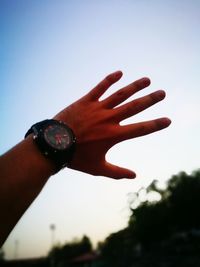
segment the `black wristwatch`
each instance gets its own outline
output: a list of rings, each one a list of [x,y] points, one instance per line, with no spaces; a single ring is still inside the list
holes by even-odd
[[[56,172],[68,165],[72,159],[73,154],[75,149],[76,139],[74,134],[71,128],[70,128],[64,123],[60,121],[51,119],[49,120],[45,120],[37,123],[32,126],[25,135],[25,139],[29,134],[33,133],[33,139],[44,156],[48,158],[55,163],[56,168]]]

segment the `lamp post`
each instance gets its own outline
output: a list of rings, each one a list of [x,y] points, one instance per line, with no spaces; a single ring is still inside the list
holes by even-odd
[[[55,231],[56,227],[55,224],[50,224],[51,236],[51,243],[52,249],[54,247],[55,239]]]
[[[50,224],[51,238],[51,246],[52,252],[55,244],[55,232],[56,228],[55,224]],[[55,261],[54,252],[51,256],[50,261],[50,266],[53,267],[55,266]]]
[[[18,257],[18,253],[19,241],[17,240],[15,240],[15,250],[14,255],[15,253],[14,258],[17,259]]]

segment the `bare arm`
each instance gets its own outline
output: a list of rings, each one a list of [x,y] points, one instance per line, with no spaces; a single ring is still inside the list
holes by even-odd
[[[44,157],[33,142],[31,135],[28,138],[24,140],[9,151],[7,153],[0,157],[0,208],[1,212],[0,227],[0,245],[2,245],[5,240],[10,232],[23,214],[29,206],[39,193],[49,177],[53,174],[54,170],[54,166],[47,160]]]
[[[121,141],[152,133],[160,130],[169,126],[170,122],[169,118],[161,118],[144,122],[121,126],[119,122],[140,112],[165,98],[165,91],[160,90],[140,98],[133,100],[128,103],[118,106],[134,94],[148,86],[151,81],[147,78],[142,78],[119,90],[112,95],[103,100],[99,101],[99,99],[110,86],[122,77],[122,72],[119,71],[109,75],[85,96],[62,111],[53,118],[64,122],[73,129],[77,139],[76,149],[71,163],[69,167],[89,174],[105,176],[117,179],[124,178],[134,178],[136,174],[132,171],[112,164],[106,161],[105,156],[108,150],[113,146]],[[0,240],[2,244],[19,219],[39,193],[48,179],[54,172],[54,167],[51,162],[44,157],[35,145],[31,136],[30,136],[15,147],[9,151],[0,158],[0,167],[1,171],[0,176],[1,185],[0,190],[0,203],[1,217]]]

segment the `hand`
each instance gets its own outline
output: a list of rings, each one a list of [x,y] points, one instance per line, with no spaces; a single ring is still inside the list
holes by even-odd
[[[133,171],[116,166],[106,161],[105,156],[107,152],[111,147],[120,142],[129,139],[149,134],[160,130],[169,126],[171,122],[168,118],[162,118],[144,122],[137,123],[121,126],[120,122],[144,110],[165,98],[165,92],[161,90],[139,98],[122,105],[118,106],[132,95],[150,85],[150,80],[147,78],[143,78],[138,80],[119,90],[105,99],[100,101],[99,99],[110,86],[119,80],[122,76],[122,72],[120,70],[109,75],[92,90],[86,95],[76,102],[66,108],[58,114],[56,115],[54,119],[61,120],[71,127],[74,132],[77,139],[76,149],[71,163],[69,167],[87,173],[94,175],[108,176],[116,179],[123,178],[133,178],[136,176]]]

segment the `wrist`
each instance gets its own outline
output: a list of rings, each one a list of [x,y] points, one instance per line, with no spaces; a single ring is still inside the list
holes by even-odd
[[[25,140],[24,139],[25,145],[31,154],[30,156],[30,160],[32,163],[32,168],[36,169],[41,176],[48,177],[49,177],[55,174],[57,171],[55,164],[55,163],[48,158],[43,155],[36,144],[33,138],[33,134],[29,134],[31,135],[27,136]]]
[[[70,128],[64,123],[60,121],[52,119],[50,120],[47,119],[37,123],[32,126],[28,131],[25,136],[25,138],[31,134],[32,135],[32,139],[35,144],[42,155],[44,157],[53,163],[55,167],[55,173],[64,167],[68,166],[72,159],[74,153],[76,140],[75,136],[71,128]]]

